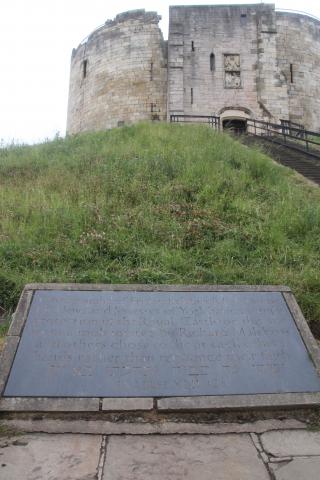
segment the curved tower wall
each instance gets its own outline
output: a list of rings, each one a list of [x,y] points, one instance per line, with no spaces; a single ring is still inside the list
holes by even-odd
[[[125,124],[142,120],[166,120],[167,79],[166,56],[166,46],[158,25],[160,18],[155,12],[146,12],[142,9],[118,15],[114,21],[110,21],[90,35],[85,43],[81,44],[72,54],[70,80],[67,128],[68,133],[96,130],[102,130]]]
[[[308,16],[294,13],[276,12],[277,38],[277,52],[278,62],[285,77],[287,82],[287,90],[289,106],[289,120],[305,125],[306,128],[320,130],[320,22]]]

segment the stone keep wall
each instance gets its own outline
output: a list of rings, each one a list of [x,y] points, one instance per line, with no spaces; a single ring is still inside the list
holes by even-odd
[[[110,21],[90,35],[86,42],[82,44],[72,53],[67,127],[67,133],[73,133],[94,130],[103,130],[127,123],[143,120],[166,120],[167,81],[166,46],[158,25],[160,18],[155,12],[146,12],[142,9],[118,15],[114,21]]]
[[[285,119],[288,114],[287,88],[285,83],[280,81],[280,72],[277,62],[275,13],[273,5],[205,6],[176,6],[170,8],[170,18],[168,52],[168,115],[176,113],[188,114],[219,115],[229,110],[243,112],[250,116],[272,120],[282,115]]]
[[[223,118],[254,118],[277,122],[284,119],[304,124],[306,128],[320,130],[320,22],[306,15],[276,11],[273,4],[257,4],[253,5],[207,6],[170,6],[169,40],[167,45],[158,26],[160,18],[156,13],[137,10],[121,14],[92,33],[72,54],[67,129],[68,134],[91,130],[102,130],[142,120],[165,120],[170,118],[170,114],[217,115]]]
[[[283,76],[286,78],[287,84],[289,104],[289,119],[293,121],[304,125],[308,128],[320,130],[320,22],[307,16],[299,14],[277,12],[277,50],[278,60],[281,67]]]
[[[277,51],[277,34],[276,13],[274,9],[274,5],[262,5],[257,21],[257,53],[258,57],[257,62],[257,97],[259,105],[263,111],[262,117],[266,120],[278,123],[280,119],[288,119],[289,111],[288,93],[287,92],[288,88],[286,78],[284,77],[279,63]]]

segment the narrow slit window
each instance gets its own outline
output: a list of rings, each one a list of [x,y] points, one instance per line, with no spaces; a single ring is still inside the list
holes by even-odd
[[[193,103],[193,88],[191,88],[191,106]]]
[[[151,62],[150,67],[150,80],[153,81],[153,62]]]
[[[212,53],[211,52],[210,59],[210,70],[212,73],[215,69],[215,55]]]
[[[82,69],[83,79],[86,78],[87,74],[87,60],[84,60],[82,65]]]
[[[240,16],[240,24],[241,26],[245,26],[247,22],[247,15],[246,13],[242,13]]]
[[[293,83],[294,83],[293,80],[294,80],[293,75],[293,64],[290,64],[290,82]]]
[[[191,51],[194,52],[195,51],[194,42],[193,40],[191,43]]]

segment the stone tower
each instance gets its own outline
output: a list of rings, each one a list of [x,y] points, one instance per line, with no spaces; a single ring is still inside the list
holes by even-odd
[[[156,13],[139,10],[123,13],[96,30],[72,52],[67,130],[68,134],[91,130],[102,130],[142,120],[168,120],[171,114],[210,115],[220,116],[222,120],[255,118],[278,122],[282,119],[302,124],[309,129],[320,130],[320,21],[310,16],[293,12],[277,11],[272,3],[249,5],[177,6],[170,7],[169,41],[165,42],[158,26],[160,18]]]
[[[167,72],[166,43],[158,26],[160,18],[155,12],[146,12],[142,10],[136,10],[118,15],[114,21],[108,21],[101,27],[92,33],[72,54],[68,111],[67,132],[72,133],[91,130],[102,130],[141,120],[166,120],[167,86]]]

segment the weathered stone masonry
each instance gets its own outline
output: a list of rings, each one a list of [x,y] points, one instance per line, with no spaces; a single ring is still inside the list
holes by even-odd
[[[320,130],[320,21],[306,15],[276,11],[272,3],[251,5],[207,6],[170,6],[169,41],[165,42],[158,26],[160,18],[156,13],[138,10],[121,14],[92,33],[72,54],[67,131],[71,133],[92,130],[101,130],[142,120],[165,120],[170,118],[170,114],[219,115],[222,119],[235,118],[255,118],[278,122],[281,118],[303,124],[310,129]]]
[[[73,133],[91,130],[103,130],[127,123],[148,119],[166,120],[167,76],[166,46],[158,25],[160,18],[155,12],[146,12],[139,10],[118,15],[114,21],[110,21],[90,35],[85,43],[81,44],[72,54],[67,129],[68,133]]]

